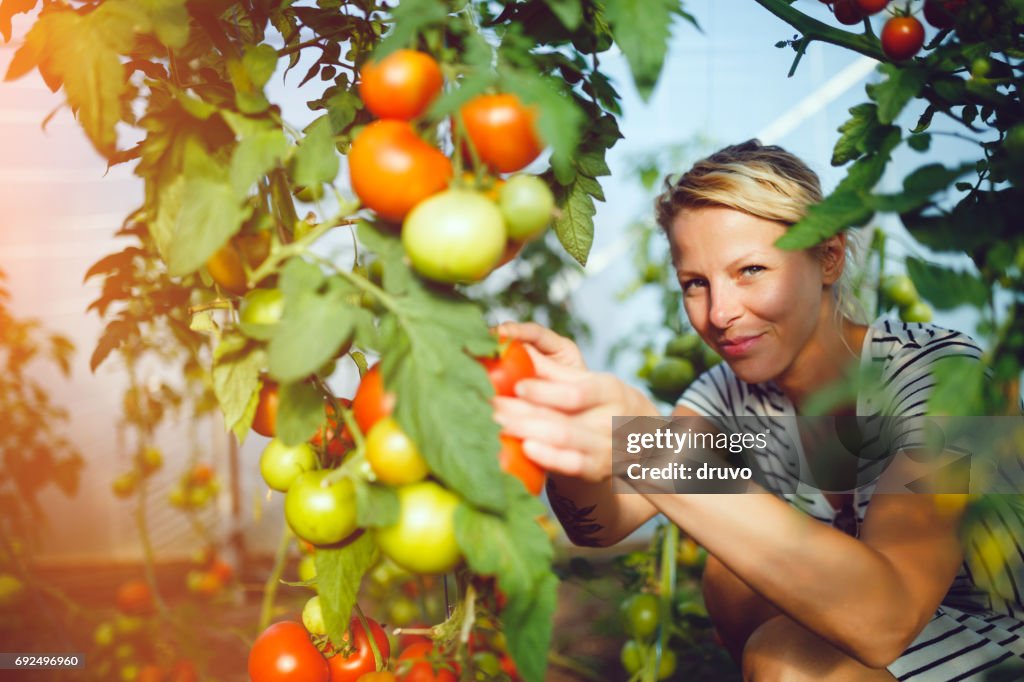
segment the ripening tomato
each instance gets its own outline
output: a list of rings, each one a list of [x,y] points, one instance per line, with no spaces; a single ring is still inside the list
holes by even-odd
[[[316,469],[317,465],[316,453],[310,445],[303,443],[293,446],[289,446],[275,438],[268,443],[260,458],[260,472],[268,487],[279,492],[287,492],[292,483],[303,473]]]
[[[499,465],[502,470],[518,478],[532,495],[539,495],[545,484],[546,474],[544,470],[525,455],[522,448],[522,441],[511,436],[501,435],[501,449],[499,453]]]
[[[363,433],[367,434],[376,422],[393,412],[396,400],[395,394],[384,390],[384,385],[379,363],[372,366],[362,378],[352,402],[353,415]]]
[[[335,418],[335,409],[329,402],[325,408],[325,414],[326,426],[320,426],[309,442],[317,449],[322,448],[325,438],[327,443],[326,450],[327,454],[336,459],[342,459],[355,445],[347,426],[343,425],[338,436],[338,423]],[[351,407],[351,401],[339,397],[338,401],[346,408]]]
[[[853,25],[858,23],[864,19],[864,15],[856,1],[857,0],[835,0],[833,7],[833,11],[836,18],[839,22],[845,25]]]
[[[482,194],[471,190],[450,189],[433,196],[419,204],[407,215],[402,227],[402,244],[416,271],[425,277],[444,283],[466,283],[480,281],[496,267],[505,249],[507,235],[504,220],[498,207]]]
[[[443,661],[434,649],[433,643],[428,641],[415,643],[405,648],[399,656],[398,661],[399,681],[404,682],[456,682],[457,678],[454,673],[450,662]]]
[[[353,682],[365,674],[376,670],[376,664],[367,630],[356,616],[350,622],[350,630],[343,635],[344,642],[348,642],[350,636],[354,636],[352,649],[348,653],[340,652],[327,660],[330,670],[330,682]],[[390,655],[390,643],[384,630],[374,619],[366,617],[366,621],[380,654],[382,663],[386,663]]]
[[[152,592],[147,582],[140,579],[126,582],[119,587],[116,597],[116,602],[118,610],[127,615],[134,616],[142,616],[151,615],[155,609],[155,604]]]
[[[197,463],[191,470],[188,475],[188,480],[189,484],[199,486],[208,484],[214,478],[214,471],[210,465],[205,463]]]
[[[357,682],[397,682],[396,674],[389,671],[373,671],[375,672],[366,673],[359,677]]]
[[[379,118],[410,120],[423,114],[435,98],[440,94],[443,84],[442,72],[436,60],[428,54],[416,50],[403,49],[392,53],[379,62],[369,61],[360,70],[359,93],[367,108]]]
[[[323,481],[333,470],[314,470],[299,475],[289,488],[285,498],[285,517],[288,524],[298,537],[316,545],[327,545],[337,543],[349,536],[358,527],[354,486],[347,477],[326,486]]]
[[[389,416],[378,421],[368,432],[366,440],[366,459],[379,480],[386,484],[394,486],[417,482],[425,478],[429,472],[428,465],[415,444],[394,418]]]
[[[547,185],[539,177],[528,175],[516,175],[501,185],[499,191],[499,207],[504,218],[509,239],[524,242],[540,236],[547,228],[551,220],[555,204],[554,197]]]
[[[393,221],[401,221],[411,209],[425,199],[445,189],[453,174],[451,162],[445,155],[419,138],[414,130],[407,122],[395,120],[380,120],[367,125],[353,141],[348,157],[353,190],[365,206],[377,212],[381,217]]]
[[[383,554],[408,571],[419,574],[436,574],[445,573],[455,568],[461,560],[462,554],[455,537],[454,517],[459,501],[458,496],[435,482],[428,480],[398,487],[399,517],[396,524],[378,529],[376,537],[378,546]]]
[[[214,282],[230,293],[238,295],[244,294],[247,288],[246,272],[243,263],[247,264],[250,269],[256,269],[269,255],[271,234],[267,229],[253,234],[238,235],[227,242],[206,261],[207,270]]]
[[[272,381],[264,379],[259,395],[259,401],[253,418],[252,429],[261,435],[273,438],[276,434],[276,422],[279,402],[278,385]]]
[[[158,666],[152,664],[148,664],[139,669],[135,682],[164,682],[165,678],[163,672]]]
[[[911,16],[897,16],[888,20],[884,26],[881,35],[882,48],[887,57],[895,61],[900,61],[908,59],[916,55],[924,43],[925,35],[923,27],[917,19]]]
[[[198,671],[190,659],[180,659],[171,668],[168,675],[167,682],[199,682]]]
[[[461,116],[469,139],[479,158],[484,164],[501,173],[511,173],[521,170],[539,156],[543,148],[535,129],[536,113],[534,109],[526,106],[513,94],[478,95],[462,107]]]
[[[243,333],[252,338],[259,340],[269,340],[272,336],[283,315],[285,303],[285,298],[280,289],[272,288],[266,289],[258,288],[248,292],[242,300],[239,310],[239,325]]]
[[[515,396],[515,386],[520,379],[536,377],[536,372],[532,360],[523,343],[517,339],[509,340],[502,338],[499,342],[498,358],[484,358],[480,360],[487,372],[497,395],[502,396]]]
[[[888,4],[890,0],[855,0],[860,10],[866,15],[872,15],[882,11]]]
[[[258,637],[249,653],[248,662],[248,671],[251,682],[330,682],[328,663],[312,643],[308,634],[300,623],[286,621],[272,624]]]

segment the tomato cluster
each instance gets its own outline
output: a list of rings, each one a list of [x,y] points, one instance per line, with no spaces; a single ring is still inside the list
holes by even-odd
[[[168,491],[168,500],[171,506],[184,510],[195,510],[203,508],[212,502],[220,491],[220,483],[213,468],[207,463],[197,463],[183,473],[176,484]]]
[[[543,234],[554,212],[554,198],[548,186],[538,177],[520,174],[505,181],[490,174],[519,172],[539,156],[544,148],[536,132],[536,112],[510,93],[477,95],[465,104],[452,123],[452,137],[460,153],[455,165],[438,147],[421,138],[416,124],[445,87],[440,65],[429,55],[415,50],[398,50],[378,62],[368,62],[360,72],[360,94],[368,110],[378,118],[355,135],[348,157],[352,186],[363,205],[388,222],[401,223],[402,242],[414,269],[425,278],[448,284],[477,282],[516,253],[522,244]],[[478,169],[478,173],[456,174],[455,169],[464,159]]]
[[[933,312],[930,306],[921,299],[911,279],[906,275],[884,277],[882,283],[883,305],[887,307],[894,306],[898,307],[900,316],[903,321],[925,323],[931,321]]]
[[[908,9],[902,9],[895,12],[885,23],[880,34],[881,47],[886,57],[893,61],[903,61],[914,57],[922,48],[925,42],[925,30],[920,20],[910,14]],[[854,25],[886,9],[890,4],[889,0],[821,0],[829,5],[837,21],[845,25]],[[953,29],[967,4],[966,0],[925,0],[923,7],[924,18],[933,27],[940,30]]]
[[[648,350],[645,365],[638,371],[638,376],[644,380],[652,394],[660,400],[671,404],[675,403],[683,392],[700,374],[722,360],[696,333],[691,331],[672,338],[665,345],[661,354]]]

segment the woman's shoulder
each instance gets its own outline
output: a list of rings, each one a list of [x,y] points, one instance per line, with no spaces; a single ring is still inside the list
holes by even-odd
[[[975,340],[963,332],[927,323],[909,323],[882,317],[871,324],[871,332],[864,342],[870,344],[865,354],[873,362],[882,364],[883,374],[892,377],[913,370],[918,372],[929,369],[940,359],[951,357],[964,357],[979,359],[983,351]]]

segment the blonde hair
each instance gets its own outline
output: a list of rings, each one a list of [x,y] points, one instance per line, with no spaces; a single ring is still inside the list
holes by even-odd
[[[819,177],[802,160],[779,146],[761,144],[759,140],[754,139],[726,147],[697,162],[692,168],[677,178],[666,177],[664,190],[655,201],[656,221],[668,238],[673,251],[672,225],[679,213],[687,209],[707,207],[725,207],[790,226],[802,220],[811,206],[823,199]],[[856,322],[863,322],[867,316],[852,290],[855,238],[847,229],[846,258],[842,275],[833,287],[836,314]]]

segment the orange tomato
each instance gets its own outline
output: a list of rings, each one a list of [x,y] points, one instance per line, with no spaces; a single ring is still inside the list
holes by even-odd
[[[520,439],[502,434],[500,438],[502,447],[499,453],[499,465],[502,470],[518,478],[532,495],[539,495],[545,484],[546,474],[544,470],[525,455],[522,448],[522,443]]]
[[[390,221],[401,221],[414,206],[428,197],[446,188],[453,173],[451,161],[436,148],[421,140],[407,122],[395,120],[380,120],[367,125],[353,141],[348,158],[353,189],[364,205]]]
[[[155,607],[153,595],[147,582],[143,580],[132,580],[121,585],[118,590],[116,598],[117,607],[123,614],[134,616],[143,616],[152,614]]]
[[[352,406],[354,417],[364,435],[381,419],[391,414],[395,405],[396,397],[393,393],[385,392],[379,363],[371,368],[362,378],[352,402]]]
[[[222,288],[232,294],[241,295],[245,293],[248,287],[243,262],[243,257],[251,269],[258,267],[266,258],[269,253],[270,241],[270,232],[265,230],[255,234],[248,234],[236,236],[227,242],[206,261],[206,268],[212,279]]]
[[[424,113],[434,99],[440,94],[443,84],[442,72],[436,60],[428,54],[413,50],[403,49],[392,53],[379,62],[368,61],[360,71],[359,93],[367,108],[377,117],[407,120],[415,118]]]
[[[259,400],[252,424],[252,429],[263,436],[272,437],[276,436],[276,421],[279,403],[278,386],[275,382],[265,379],[259,395]]]
[[[535,129],[536,114],[534,109],[524,106],[516,96],[511,94],[479,95],[462,107],[461,114],[468,137],[481,161],[496,171],[504,173],[514,172],[522,169],[539,156],[543,148]]]

